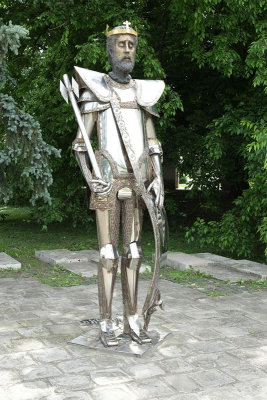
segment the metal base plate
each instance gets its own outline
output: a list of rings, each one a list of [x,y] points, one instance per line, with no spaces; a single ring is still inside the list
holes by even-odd
[[[159,331],[149,331],[148,334],[151,339],[151,343],[141,345],[133,341],[132,340],[129,335],[123,333],[121,324],[118,325],[115,333],[119,343],[117,346],[108,347],[104,347],[102,343],[99,338],[99,327],[97,324],[93,324],[88,327],[89,330],[87,334],[79,336],[71,340],[69,343],[75,344],[87,347],[91,349],[107,352],[117,353],[125,355],[132,355],[142,357],[144,354],[154,350],[170,333]]]

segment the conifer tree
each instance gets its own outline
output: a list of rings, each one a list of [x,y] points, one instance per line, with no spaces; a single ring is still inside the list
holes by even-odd
[[[59,156],[59,151],[46,143],[43,139],[39,124],[34,118],[17,105],[12,96],[5,93],[6,86],[12,86],[15,91],[16,85],[16,81],[9,75],[6,60],[10,51],[17,55],[21,40],[27,39],[28,31],[21,26],[10,23],[6,26],[0,19],[0,203],[7,203],[13,198],[15,194],[20,192],[26,195],[33,205],[37,199],[41,199],[47,203],[51,202],[48,187],[53,183],[51,167],[48,162],[51,156]]]

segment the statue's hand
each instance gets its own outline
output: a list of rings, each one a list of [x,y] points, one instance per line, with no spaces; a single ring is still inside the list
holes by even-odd
[[[162,178],[160,176],[156,176],[148,187],[147,190],[147,192],[154,192],[155,197],[154,202],[156,206],[160,209],[162,209],[164,201],[164,186]]]
[[[97,179],[92,179],[91,182],[91,186],[90,184],[91,189],[94,193],[103,194],[107,193],[110,189],[111,185],[110,183],[103,180],[99,178]]]

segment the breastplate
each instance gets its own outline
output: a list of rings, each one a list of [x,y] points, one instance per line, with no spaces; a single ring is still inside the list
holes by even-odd
[[[118,128],[111,108],[106,109],[106,110],[99,112],[99,129],[100,149],[108,152],[116,166],[119,173],[122,174],[126,174],[132,172],[126,151],[122,142]],[[135,87],[124,89],[114,88],[122,104],[121,113],[126,124],[130,138],[132,147],[138,160],[144,155],[146,144],[146,138],[144,124],[144,116],[141,108],[130,108],[132,103],[136,100],[135,93]],[[112,172],[109,163],[104,158],[101,164],[103,176],[110,181],[112,178]],[[142,166],[144,177],[146,176],[146,165]],[[129,103],[129,108],[127,108],[127,103]]]

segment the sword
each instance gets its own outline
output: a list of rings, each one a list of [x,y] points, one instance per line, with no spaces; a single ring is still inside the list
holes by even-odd
[[[63,74],[63,79],[64,83],[60,80],[60,91],[64,99],[68,104],[68,100],[70,99],[74,112],[77,121],[84,140],[85,144],[89,157],[94,173],[97,179],[103,180],[99,167],[96,160],[95,155],[85,128],[81,115],[76,99],[76,97],[79,98],[79,88],[78,84],[74,78],[72,78],[72,84],[71,84],[67,74]]]

